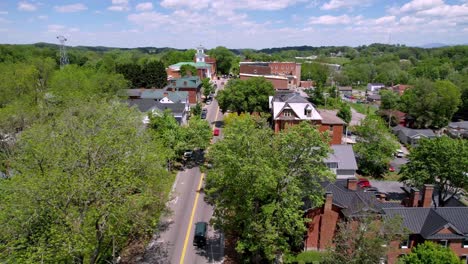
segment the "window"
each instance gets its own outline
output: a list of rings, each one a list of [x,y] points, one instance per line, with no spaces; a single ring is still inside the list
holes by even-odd
[[[283,113],[284,118],[285,117],[289,117],[292,116],[291,112],[287,110],[286,109]]]
[[[400,243],[400,248],[404,249],[409,248],[410,242],[409,236],[408,238]]]
[[[333,125],[330,125],[329,127],[329,131],[333,131]]]
[[[275,69],[278,69],[278,66],[276,64]]]
[[[448,245],[448,240],[441,240],[437,242],[444,247],[447,247]]]
[[[257,73],[257,69],[254,69],[253,72],[255,75]]]
[[[464,248],[468,248],[468,239],[464,239],[462,243],[462,247]]]
[[[311,109],[307,108],[306,108],[304,112],[304,115],[308,116],[306,117],[311,117],[311,113],[312,113]]]
[[[462,255],[460,258],[462,264],[468,264],[468,255]]]

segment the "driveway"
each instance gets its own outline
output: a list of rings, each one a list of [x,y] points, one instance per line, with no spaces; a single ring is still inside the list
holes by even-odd
[[[365,119],[366,115],[362,114],[358,112],[353,108],[351,106],[352,117],[350,122],[350,126],[359,126],[361,122],[361,120]]]

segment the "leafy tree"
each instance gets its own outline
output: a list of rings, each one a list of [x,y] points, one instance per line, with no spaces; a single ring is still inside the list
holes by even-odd
[[[454,139],[444,136],[432,140],[424,139],[420,140],[417,148],[414,148],[408,157],[410,161],[401,168],[402,180],[406,181],[414,186],[421,187],[425,184],[435,184],[439,199],[438,202],[439,206],[444,206],[449,199],[464,189],[468,189],[468,179],[466,174],[468,166],[468,145],[466,140],[458,139]]]
[[[202,111],[202,106],[201,104],[197,102],[197,104],[193,107],[191,109],[191,114],[194,116],[200,116]]]
[[[389,128],[390,127],[392,120],[393,111],[397,109],[399,107],[400,101],[400,96],[396,93],[392,91],[388,90],[381,90],[380,92],[381,98],[381,102],[380,109],[384,110],[388,110],[389,114],[388,119]]]
[[[403,110],[415,119],[413,124],[417,127],[426,127],[441,128],[446,126],[451,119],[453,115],[457,110],[461,102],[461,94],[459,88],[449,81],[436,81],[435,83],[428,80],[420,79],[413,88],[406,90],[401,98]]]
[[[269,112],[269,96],[274,95],[274,88],[271,82],[262,77],[257,77],[244,80],[236,79],[230,80],[224,89],[218,92],[217,99],[220,107],[223,112],[230,110],[238,113]]]
[[[189,121],[187,126],[182,127],[183,141],[183,145],[188,149],[206,149],[210,143],[212,136],[212,132],[211,128],[209,124],[206,120],[202,120],[199,116],[193,116]]]
[[[142,73],[141,77],[143,86],[147,88],[155,87],[156,88],[162,88],[166,86],[167,84],[167,74],[163,63],[159,61],[150,61],[145,64],[142,68]]]
[[[398,263],[403,264],[439,264],[462,264],[458,257],[451,249],[437,244],[430,241],[426,241],[422,244],[419,244],[413,249],[411,253],[405,255],[399,259]]]
[[[141,80],[142,71],[141,66],[135,63],[129,63],[125,64],[120,64],[116,65],[116,72],[122,74],[125,78],[126,79],[131,82],[132,88],[138,88],[142,86],[142,78]]]
[[[335,248],[328,250],[323,263],[338,264],[367,264],[379,263],[380,259],[385,257],[389,248],[381,245],[389,245],[392,241],[401,239],[404,235],[402,233],[402,218],[395,218],[382,220],[374,215],[368,215],[355,220],[338,222],[338,230],[334,239]]]
[[[341,118],[347,125],[351,121],[352,115],[351,109],[349,105],[350,104],[342,104],[338,113],[337,114],[338,117]]]
[[[301,245],[305,229],[305,221],[302,210],[303,198],[307,197],[315,206],[322,202],[323,196],[319,182],[325,179],[330,179],[331,174],[322,161],[328,154],[330,149],[320,132],[316,128],[305,122],[274,135],[265,120],[246,115],[237,116],[231,115],[226,121],[224,132],[224,140],[217,142],[210,150],[208,155],[213,164],[213,169],[207,176],[205,188],[208,200],[214,204],[215,224],[220,226],[228,236],[233,236],[237,239],[236,249],[244,259],[254,263],[259,263],[263,260],[270,262],[280,255],[286,254]]]
[[[222,46],[219,46],[214,49],[212,49],[208,52],[209,56],[210,56],[216,59],[217,71],[218,72],[222,74],[229,74],[232,64],[232,62],[235,56],[234,55],[230,50]]]
[[[193,61],[194,55],[195,57],[196,52],[194,49],[190,49],[185,51],[171,50],[162,53],[161,58],[161,60],[164,64],[167,67],[173,64],[175,64],[179,62],[184,62]]]
[[[356,127],[356,134],[359,136],[357,142],[354,146],[354,150],[357,155],[359,168],[362,170],[365,175],[370,175],[375,177],[379,177],[387,171],[388,165],[391,160],[394,153],[398,149],[399,145],[395,137],[388,130],[380,117],[373,115],[367,115],[367,117],[362,121],[360,126]]]
[[[0,195],[2,202],[0,206],[0,222],[2,226],[0,230],[0,261],[7,263],[13,262],[28,263],[103,263],[116,261],[116,254],[131,241],[149,238],[156,227],[157,220],[165,206],[165,190],[171,183],[167,173],[161,165],[158,149],[153,143],[146,132],[141,130],[140,119],[137,112],[118,102],[107,103],[102,101],[88,103],[81,100],[76,106],[72,106],[43,124],[37,124],[22,133],[12,164],[15,174],[9,179],[0,180]]]
[[[306,92],[309,96],[309,100],[314,104],[318,106],[324,106],[325,104],[325,90],[323,87],[319,86],[315,87],[315,88],[307,90]]]
[[[185,64],[180,67],[180,75],[182,76],[186,76],[190,74],[192,76],[197,76],[197,68],[189,64]]]
[[[327,81],[329,73],[330,73],[329,68],[325,65],[318,63],[305,63],[301,65],[301,79],[306,80],[306,79],[310,79],[314,81],[318,86],[323,87]]]
[[[210,95],[214,93],[215,90],[213,85],[212,84],[210,79],[209,78],[205,78],[201,80],[203,81],[202,82],[203,94],[205,97],[206,98]]]
[[[182,129],[173,116],[169,109],[160,114],[150,114],[149,117],[150,121],[149,126],[153,131],[153,136],[154,140],[164,147],[165,151],[167,152],[165,156],[169,169],[171,169],[173,161],[186,149],[184,145],[184,135]]]

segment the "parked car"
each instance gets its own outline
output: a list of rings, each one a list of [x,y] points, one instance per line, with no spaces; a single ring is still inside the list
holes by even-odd
[[[185,159],[189,159],[193,157],[193,152],[192,150],[189,150],[185,151],[183,155]]]
[[[206,119],[207,115],[207,111],[209,111],[205,108],[203,109],[202,110],[201,115],[201,119]]]
[[[212,102],[212,100],[211,99],[207,99],[206,101],[206,105],[210,105]]]
[[[390,173],[391,172],[395,172],[395,169],[393,165],[390,165],[389,168]]]
[[[370,187],[368,188],[367,188],[363,191],[366,192],[378,192],[379,191],[377,187]]]
[[[358,183],[357,183],[360,188],[368,188],[372,187],[369,181],[370,180],[368,180],[364,178],[360,178],[358,181]]]
[[[193,241],[193,245],[199,247],[204,247],[206,244],[206,240],[208,223],[204,222],[197,222],[195,225],[195,229]]]
[[[401,150],[397,150],[396,154],[394,155],[398,158],[403,158],[405,155],[403,151]]]
[[[215,136],[219,136],[220,131],[219,128],[215,128],[213,131],[213,135]]]

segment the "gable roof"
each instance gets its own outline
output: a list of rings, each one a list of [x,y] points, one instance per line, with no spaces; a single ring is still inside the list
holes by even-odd
[[[319,109],[318,111],[320,115],[322,118],[322,124],[335,125],[344,125],[346,124],[341,118],[337,117],[337,110],[333,110]]]
[[[157,101],[156,101],[153,99],[129,99],[126,101],[129,106],[135,106],[137,107],[139,111],[144,113],[149,111],[155,108],[156,106]]]
[[[436,137],[436,136],[432,130],[430,129],[413,129],[399,125],[391,129],[395,132],[401,133],[406,136],[411,138],[421,135],[429,138]]]
[[[333,162],[338,164],[338,169],[343,170],[357,170],[358,168],[357,163],[355,158],[355,154],[353,150],[352,145],[332,145],[331,148],[333,149],[333,153],[329,154],[329,155],[325,161],[327,163],[331,163]]]
[[[176,102],[188,101],[188,92],[186,91],[167,91],[160,89],[148,89],[143,91],[142,90],[141,95],[140,95],[142,99],[154,99],[159,100],[163,98],[167,95],[168,99],[175,103]]]
[[[185,76],[187,77],[183,77],[170,80],[167,86],[165,87],[170,88],[196,88],[200,87],[202,83],[201,82],[200,78],[197,76]]]
[[[184,103],[172,103],[168,104],[157,102],[156,102],[155,106],[155,110],[158,110],[162,112],[168,109],[171,110],[172,114],[175,116],[182,116],[185,110],[186,106]]]
[[[468,121],[460,121],[458,122],[450,122],[448,126],[449,128],[460,129],[468,130]]]
[[[276,120],[284,119],[303,120],[321,120],[322,118],[313,105],[313,104],[299,94],[288,91],[278,92],[273,96],[271,100],[271,104],[273,109],[273,119]],[[279,116],[284,109],[291,109],[297,117],[290,117],[284,118]],[[306,108],[311,110],[311,116],[307,116],[305,113]]]
[[[410,207],[401,207],[399,208],[384,208],[383,210],[388,218],[394,217],[398,215],[403,218],[403,225],[407,228],[414,234],[419,234],[426,239],[459,239],[468,238],[468,227],[467,223],[468,215],[468,207],[444,207],[432,208]],[[453,230],[453,233],[443,234],[439,233],[439,231],[445,228],[449,228]]]
[[[370,213],[382,213],[383,208],[402,206],[398,203],[388,202],[383,202],[378,200],[373,193],[369,192],[365,192],[359,189],[355,191],[347,189],[347,180],[342,180],[338,179],[335,183],[326,182],[322,183],[322,187],[324,188],[326,192],[329,192],[333,194],[333,204],[343,209],[340,211],[347,217],[361,216]]]

